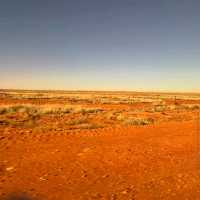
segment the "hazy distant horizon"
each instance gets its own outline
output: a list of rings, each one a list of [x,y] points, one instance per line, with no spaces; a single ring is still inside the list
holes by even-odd
[[[120,92],[129,93],[164,93],[181,94],[186,94],[184,93],[193,94],[200,94],[200,90],[196,91],[187,91],[179,90],[181,91],[175,90],[127,90],[111,89],[112,90],[106,89],[87,89],[60,89],[42,88],[38,89],[32,88],[0,88],[0,91],[36,91],[40,92],[41,91],[64,92],[98,92],[111,92],[115,93]]]
[[[200,1],[196,0],[150,0],[84,0],[60,0],[56,1],[50,0],[21,0],[12,2],[8,0],[1,3],[0,10],[0,88],[28,89],[95,90],[148,91],[187,92],[200,92],[200,17]]]

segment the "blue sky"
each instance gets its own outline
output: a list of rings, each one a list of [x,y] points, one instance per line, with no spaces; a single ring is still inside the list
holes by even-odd
[[[0,2],[0,88],[43,89],[121,90],[196,91],[200,91],[200,22],[200,0],[98,0],[42,0],[20,0],[16,1],[4,0]]]

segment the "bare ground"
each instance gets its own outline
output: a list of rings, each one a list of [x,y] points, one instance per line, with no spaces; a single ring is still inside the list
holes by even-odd
[[[122,199],[126,200],[143,199],[199,199],[200,193],[200,182],[198,171],[200,168],[200,160],[197,155],[197,142],[196,121],[188,122],[172,122],[164,123],[142,127],[125,127],[105,128],[98,130],[84,130],[71,133],[58,132],[52,134],[51,132],[47,133],[16,132],[10,136],[1,137],[0,144],[0,196],[2,200],[12,194],[23,194],[37,200],[63,200],[108,199],[113,200]]]

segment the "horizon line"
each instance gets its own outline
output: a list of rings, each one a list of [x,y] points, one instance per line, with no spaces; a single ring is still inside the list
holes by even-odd
[[[143,89],[137,90],[125,90],[113,89],[109,90],[105,89],[41,89],[37,89],[19,88],[0,88],[0,91],[30,91],[47,92],[51,91],[54,92],[88,92],[111,92],[116,93],[114,92],[131,93],[163,93],[180,94],[200,94],[200,91],[189,91],[167,90],[141,90]]]

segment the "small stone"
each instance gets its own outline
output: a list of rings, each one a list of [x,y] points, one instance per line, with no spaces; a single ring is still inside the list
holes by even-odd
[[[106,174],[102,176],[102,178],[106,178],[110,176],[107,174]]]
[[[169,193],[171,193],[172,190],[170,188],[166,191]]]
[[[84,174],[80,177],[85,178],[87,177],[87,174]]]
[[[112,194],[111,196],[111,200],[116,200],[117,199],[117,195],[116,194]]]
[[[178,190],[182,187],[180,185],[176,185],[176,186]]]
[[[125,190],[120,193],[124,194],[127,194],[128,192],[129,191]]]
[[[85,153],[89,151],[91,149],[89,148],[84,148],[83,151]]]
[[[39,179],[40,181],[44,181],[47,180],[43,177],[40,177]]]
[[[12,165],[11,167],[7,167],[6,170],[6,171],[10,171],[14,170],[14,167]]]
[[[178,177],[181,178],[183,177],[183,174],[178,174]]]

